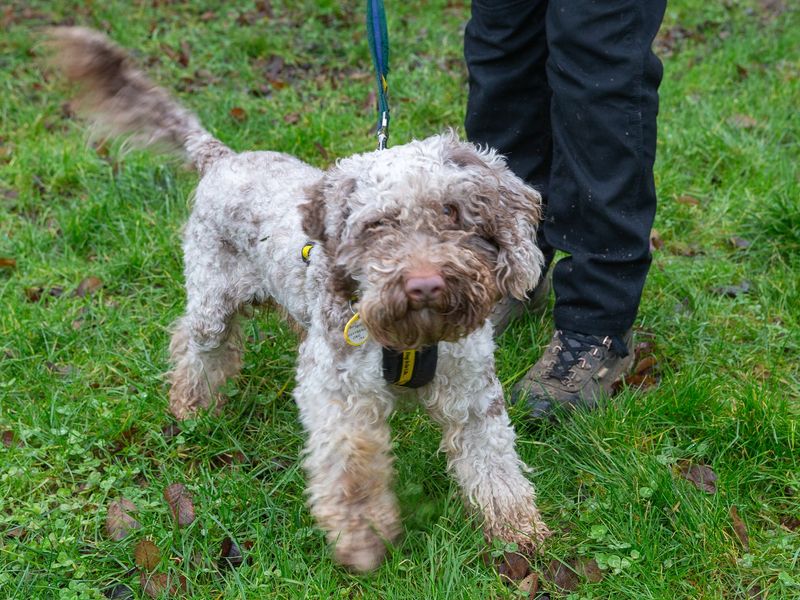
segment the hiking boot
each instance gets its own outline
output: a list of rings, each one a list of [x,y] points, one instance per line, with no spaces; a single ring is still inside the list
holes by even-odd
[[[533,290],[528,293],[526,300],[521,301],[509,296],[503,298],[496,304],[489,317],[494,329],[494,338],[499,337],[505,330],[511,322],[526,313],[541,315],[547,309],[551,287],[551,278],[548,271]]]
[[[512,389],[512,402],[525,399],[532,419],[553,418],[559,410],[580,408],[595,409],[599,399],[609,397],[615,381],[628,372],[632,366],[634,359],[632,334],[630,330],[621,337],[596,336],[563,330],[557,330],[541,358]]]

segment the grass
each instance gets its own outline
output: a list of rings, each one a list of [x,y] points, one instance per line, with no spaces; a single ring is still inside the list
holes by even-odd
[[[277,318],[263,314],[249,323],[246,365],[222,417],[207,415],[169,431],[164,378],[169,324],[180,314],[183,299],[178,238],[196,176],[147,153],[118,154],[88,145],[82,124],[64,116],[65,89],[40,70],[37,27],[68,21],[104,29],[136,53],[152,75],[197,111],[208,128],[235,149],[268,148],[291,152],[321,167],[349,153],[374,149],[370,67],[359,3],[272,1],[221,7],[221,3],[70,3],[56,0],[8,3],[0,46],[0,255],[17,263],[0,269],[0,554],[0,598],[97,598],[123,583],[141,597],[133,550],[146,537],[161,549],[159,570],[185,576],[191,598],[513,598],[522,595],[481,561],[487,546],[465,513],[437,451],[439,433],[420,411],[401,411],[394,419],[398,488],[406,536],[375,575],[357,578],[335,566],[305,507],[299,457],[303,437],[290,396],[296,339]],[[800,181],[797,175],[800,133],[800,14],[778,1],[670,2],[658,47],[665,64],[656,177],[660,200],[655,257],[636,328],[656,359],[657,387],[624,389],[608,406],[557,427],[527,430],[522,407],[512,407],[522,456],[533,468],[541,509],[556,534],[534,566],[541,573],[551,561],[598,560],[603,577],[560,594],[570,598],[800,598],[800,410]],[[466,87],[460,36],[469,11],[464,2],[388,3],[392,57],[393,144],[461,123]],[[535,361],[550,332],[549,318],[515,322],[496,351],[501,379],[508,386]],[[120,542],[110,540],[104,529],[108,504],[123,496],[135,503],[141,527]],[[197,518],[189,527],[176,528],[161,492],[170,483],[184,483],[193,495]],[[686,464],[707,465],[718,475],[716,494],[704,494],[677,473]],[[220,543],[233,538],[249,559],[240,568],[219,570]],[[72,294],[88,275],[101,279],[102,288],[83,297]],[[749,551],[735,534],[730,508],[736,507],[749,537]],[[718,288],[744,283],[750,292],[725,295]],[[541,585],[559,598],[552,581]]]

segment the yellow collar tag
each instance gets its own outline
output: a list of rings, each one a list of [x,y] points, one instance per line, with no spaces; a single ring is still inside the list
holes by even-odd
[[[344,327],[344,338],[347,344],[351,346],[362,346],[367,340],[369,335],[366,327],[360,317],[359,313],[357,311]]]

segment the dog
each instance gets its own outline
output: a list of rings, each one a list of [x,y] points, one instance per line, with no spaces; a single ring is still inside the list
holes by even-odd
[[[535,242],[542,197],[509,170],[503,156],[460,140],[453,132],[342,159],[325,172],[284,153],[268,151],[235,153],[205,130],[196,116],[145,77],[128,55],[101,33],[69,26],[48,31],[55,66],[82,89],[75,105],[104,136],[123,135],[136,144],[164,146],[182,154],[200,175],[191,214],[183,232],[187,304],[172,333],[169,407],[182,420],[216,404],[218,387],[241,370],[243,348],[238,319],[249,306],[275,302],[305,331],[300,345],[294,396],[307,437],[304,453],[310,510],[332,546],[336,561],[359,573],[375,569],[400,533],[399,509],[392,488],[393,461],[388,420],[399,394],[415,396],[442,429],[442,448],[468,507],[480,513],[486,538],[516,543],[521,551],[532,552],[550,534],[535,505],[534,488],[524,474],[527,468],[515,452],[515,438],[494,366],[490,310],[503,295],[521,299],[541,278],[543,257]]]

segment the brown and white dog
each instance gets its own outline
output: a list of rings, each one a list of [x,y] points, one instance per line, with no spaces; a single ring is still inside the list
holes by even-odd
[[[149,81],[125,53],[100,33],[80,28],[56,28],[49,33],[56,66],[83,90],[77,106],[105,135],[124,135],[143,145],[158,144],[182,152],[201,176],[183,238],[187,303],[185,315],[176,323],[171,343],[170,410],[180,420],[214,404],[219,385],[239,372],[243,350],[238,319],[244,308],[274,300],[307,331],[300,346],[294,394],[307,435],[304,465],[307,472],[310,508],[342,564],[359,571],[375,569],[400,530],[398,507],[391,488],[393,471],[388,420],[399,392],[415,395],[443,430],[442,448],[469,507],[481,512],[486,536],[516,543],[524,550],[532,550],[549,534],[534,503],[534,490],[514,447],[515,439],[494,367],[492,329],[487,317],[500,296],[522,297],[541,277],[542,256],[534,241],[540,214],[540,196],[510,171],[501,155],[461,141],[451,133],[342,159],[325,172],[286,154],[270,151],[235,153],[205,130],[195,115]],[[436,367],[432,379],[413,390],[385,378],[387,354],[404,356],[400,371],[409,371],[417,353],[436,346]]]

